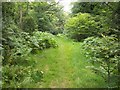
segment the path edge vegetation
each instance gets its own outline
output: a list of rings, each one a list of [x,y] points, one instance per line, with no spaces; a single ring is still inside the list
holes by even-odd
[[[120,37],[120,2],[92,2],[94,3],[88,2],[77,2],[73,3],[73,8],[70,10],[72,11],[69,15],[63,11],[61,6],[54,1],[52,2],[31,2],[33,3],[25,2],[2,2],[2,36],[1,41],[2,39],[2,44],[0,44],[1,48],[0,49],[2,53],[1,60],[2,58],[2,86],[6,88],[12,87],[16,88],[25,87],[29,83],[36,83],[36,81],[39,85],[43,77],[43,73],[39,70],[34,68],[37,62],[27,59],[27,58],[30,53],[34,54],[37,53],[37,50],[41,51],[52,47],[55,48],[60,47],[55,39],[56,35],[64,34],[69,38],[77,42],[83,42],[83,49],[86,50],[85,55],[89,58],[88,60],[93,65],[87,68],[90,68],[97,74],[104,78],[107,83],[107,88],[120,88],[120,45],[119,47]]]

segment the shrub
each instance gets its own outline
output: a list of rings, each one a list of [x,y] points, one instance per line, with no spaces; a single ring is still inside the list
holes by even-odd
[[[57,47],[57,45],[53,35],[49,33],[45,32],[44,32],[37,31],[33,33],[33,35],[30,40],[31,42],[31,46],[33,49],[34,50],[38,49],[41,50],[47,48],[53,47]]]
[[[75,16],[69,19],[68,20],[65,25],[65,31],[68,36],[74,39],[79,41],[86,38],[90,36],[95,36],[99,35],[100,31],[101,33],[102,28],[101,24],[102,25],[100,22],[100,19],[96,20],[96,17],[94,17],[87,13],[81,14],[83,13],[80,13]]]
[[[27,59],[28,55],[35,49],[40,50],[52,47],[56,47],[57,45],[53,35],[50,34],[45,32],[34,32],[32,36],[28,33],[19,31],[19,30],[14,32],[11,27],[11,32],[10,36],[5,39],[6,42],[3,43],[3,48],[0,49],[3,51],[3,62],[2,77],[2,84],[4,88],[14,87],[15,88],[22,87],[26,87],[32,83],[39,83],[41,81],[42,77],[43,76],[41,71],[36,69],[34,69],[34,67],[37,62],[32,60]]]
[[[29,53],[31,52],[32,48],[30,47],[29,46],[30,41],[29,40],[30,37],[28,33],[22,32],[16,31],[18,32],[12,32],[12,35],[8,37],[9,43],[8,45],[4,44],[6,45],[3,45],[4,50],[3,51],[3,55],[5,58],[3,60],[3,64],[16,64],[21,61],[18,60],[23,60],[24,61],[23,57],[24,58],[26,58]]]
[[[10,66],[6,65],[2,68],[2,86],[3,88],[7,88],[11,87],[14,88],[12,87],[16,88],[23,87],[21,86],[28,87],[24,85],[30,85],[28,84],[33,83],[40,82],[42,80],[43,74],[42,72],[36,69],[34,69],[30,66],[26,67],[15,65]]]
[[[92,62],[93,66],[90,66],[90,68],[92,68],[95,72],[99,74],[108,82],[108,86],[111,87],[116,85],[113,84],[117,84],[119,79],[118,80],[119,75],[118,68],[119,70],[120,56],[119,52],[120,54],[119,43],[117,42],[117,38],[116,38],[112,36],[106,36],[102,35],[103,37],[104,38],[95,37],[97,38],[93,37],[90,37],[86,39],[85,40],[83,44],[83,47],[86,51],[86,56],[90,58],[89,61]]]
[[[52,47],[57,47],[57,45],[53,35],[45,32],[41,32],[37,31],[38,32],[34,32],[32,36],[29,35],[29,33],[23,32],[17,32],[11,36],[7,38],[9,38],[9,45],[4,45],[4,49],[3,56],[6,58],[3,60],[3,64],[6,64],[4,63],[9,64],[7,63],[12,64],[16,64],[22,62],[24,63],[24,60],[26,63],[25,59],[28,55],[30,53],[34,51],[35,50],[41,50]],[[9,48],[9,52],[8,50]]]

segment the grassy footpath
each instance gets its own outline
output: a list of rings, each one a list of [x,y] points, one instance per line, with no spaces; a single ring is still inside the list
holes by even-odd
[[[39,61],[38,62],[36,68],[38,68],[44,72],[44,75],[43,80],[39,86],[35,86],[37,87],[48,88],[83,88],[89,88],[94,87],[92,88],[100,87],[104,87],[105,85],[105,83],[103,79],[99,76],[93,73],[90,69],[86,68],[86,66],[90,65],[87,61],[83,53],[84,52],[81,47],[81,43],[74,43],[70,40],[68,40],[64,38],[57,38],[57,42],[59,46],[58,48],[51,48],[38,53],[38,54],[29,56],[31,59]]]

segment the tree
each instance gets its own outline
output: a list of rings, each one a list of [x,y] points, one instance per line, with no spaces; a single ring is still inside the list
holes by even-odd
[[[64,17],[63,19],[64,15],[62,9],[61,8],[63,7],[59,6],[56,2],[49,2],[51,3],[45,2],[41,2],[39,3],[33,3],[34,5],[34,9],[36,13],[37,18],[38,30],[40,31],[44,31],[42,32],[46,31],[51,33],[56,34],[63,31]]]
[[[73,2],[75,3],[71,3],[73,4],[72,13],[73,15],[81,12],[82,13],[90,13],[92,15],[101,15],[105,16],[111,14],[112,8],[113,10],[113,5],[112,4],[116,5],[115,4],[115,3],[108,2],[110,3],[106,2]]]
[[[101,24],[101,21],[95,17],[94,17],[87,13],[80,13],[75,16],[69,19],[68,20],[65,25],[65,30],[67,35],[74,39],[78,40],[79,41],[86,38],[90,36],[101,36],[99,34],[103,32],[104,32],[105,27],[103,26],[105,25]]]

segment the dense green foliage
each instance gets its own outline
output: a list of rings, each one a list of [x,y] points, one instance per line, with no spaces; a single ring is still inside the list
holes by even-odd
[[[120,45],[119,47],[120,39],[120,2],[116,3],[108,2],[74,2],[70,14],[68,15],[64,12],[61,6],[53,0],[54,1],[48,2],[50,1],[42,2],[18,2],[14,3],[12,2],[6,2],[2,3],[2,36],[1,41],[2,39],[2,46],[0,43],[0,49],[2,52],[2,65],[3,63],[2,72],[2,83],[3,87],[11,87],[15,88],[24,87],[34,87],[38,86],[39,88],[44,76],[43,69],[48,77],[45,77],[45,82],[51,86],[51,84],[54,84],[52,75],[58,79],[55,82],[55,84],[59,86],[57,83],[62,81],[65,85],[72,85],[76,87],[81,86],[95,87],[98,86],[96,83],[100,84],[100,88],[105,82],[105,87],[120,87]],[[82,85],[87,82],[91,82],[92,84],[86,83],[88,84]],[[78,42],[73,42],[71,39],[73,39]],[[57,77],[58,76],[62,77],[59,80]],[[91,71],[95,71],[94,75]],[[88,77],[90,73],[91,77]]]
[[[73,15],[79,13],[79,12],[84,13],[89,13],[93,15],[101,15],[105,16],[111,14],[113,7],[115,7],[117,3],[112,2],[114,3],[110,2],[86,2],[88,3],[84,2],[73,2],[75,3],[71,3],[73,4],[72,13]]]
[[[86,50],[86,54],[89,58],[90,55],[92,57],[88,60],[94,65],[88,68],[91,68],[97,73],[103,77],[108,83],[108,86],[115,87],[117,84],[119,79],[117,78],[120,77],[118,73],[118,65],[120,58],[119,50],[119,46],[118,42],[115,41],[118,39],[112,36],[104,36],[104,38],[100,38],[96,37],[97,38],[93,37],[90,37],[86,39],[85,40],[83,44],[84,49]]]
[[[16,88],[25,87],[25,85],[27,85],[26,87],[30,87],[31,86],[27,86],[30,85],[32,83],[36,83],[36,84],[40,82],[42,79],[43,75],[42,71],[41,71],[37,69],[33,69],[33,66],[29,66],[25,67],[17,65],[15,65],[9,66],[7,65],[3,67],[2,70],[3,70],[2,75],[2,79],[3,79],[2,83],[2,87],[4,87],[5,89],[5,87],[9,88],[12,87]],[[32,62],[31,64],[33,64]]]
[[[34,66],[37,62],[36,61],[28,60],[27,58],[30,53],[35,53],[35,50],[42,50],[46,48],[55,47],[57,46],[56,42],[51,34],[43,32],[40,32],[38,31],[32,34],[34,35],[30,36],[28,33],[24,32],[16,32],[15,35],[13,35],[9,36],[9,47],[8,45],[4,45],[3,48],[4,48],[3,53],[3,58],[4,56],[3,63],[3,78],[3,87],[22,87],[21,85],[25,86],[25,82],[24,84],[23,81],[26,81],[26,78],[30,78],[29,79],[26,83],[27,84],[28,82],[31,83],[34,81],[39,80],[39,81],[41,80],[37,79],[34,80],[34,77],[39,76],[37,77],[41,79],[41,74],[36,75],[38,73],[40,73],[40,70],[34,70]],[[32,81],[30,81],[29,80],[33,80]],[[14,83],[16,82],[17,84]],[[12,72],[11,70],[12,68]],[[35,75],[33,75],[34,73]]]
[[[62,10],[62,7],[57,4],[58,3],[52,2],[50,4],[46,2],[42,2],[40,3],[33,3],[33,7],[35,11],[35,13],[37,20],[38,26],[38,30],[42,31],[46,31],[54,34],[62,33],[63,31],[64,16],[63,18],[64,14]]]
[[[36,31],[38,32],[33,32],[33,35],[30,40],[32,43],[31,47],[34,49],[38,49],[36,50],[40,49],[41,50],[47,48],[53,47],[57,47],[57,45],[53,35],[49,33],[43,32]]]
[[[119,26],[119,15],[120,3],[102,3],[104,2],[98,3],[93,3],[87,2],[89,3],[83,2],[77,2],[73,3],[72,13],[72,17],[77,18],[76,14],[79,13],[88,13],[92,16],[90,17],[98,17],[91,20],[90,21],[95,20],[101,22],[99,23],[95,26],[96,30],[94,29],[91,30],[90,27],[88,32],[87,30],[87,33],[93,33],[92,38],[90,35],[89,37],[84,40],[83,47],[86,51],[85,53],[88,58],[90,58],[87,60],[93,64],[94,65],[88,68],[91,68],[97,73],[103,77],[107,82],[109,84],[106,86],[111,87],[119,87],[120,85],[120,69],[119,65],[120,61],[120,54],[119,39],[120,41],[119,33],[120,35]],[[82,30],[78,31],[78,28],[77,30],[78,32],[76,33],[81,33]],[[96,34],[95,32],[94,34],[92,30],[97,31]],[[80,27],[81,26],[85,24],[83,24],[78,26]],[[90,22],[88,21],[90,20],[86,20],[86,22]],[[84,30],[86,27],[82,29]],[[80,20],[79,23],[81,22]],[[78,27],[77,25],[74,26],[76,26]],[[76,19],[75,21],[77,21]],[[72,25],[74,25],[73,23]],[[99,28],[97,28],[98,26]],[[99,26],[100,24],[100,27]]]
[[[59,7],[54,7],[53,4],[57,5],[56,4],[55,2],[53,3],[44,2],[36,3],[14,3],[10,2],[12,3],[3,3],[2,5],[3,9],[2,7],[3,18],[2,42],[3,47],[2,48],[2,52],[3,62],[2,60],[3,66],[2,79],[3,79],[2,83],[3,87],[25,87],[25,85],[30,85],[30,83],[38,83],[41,81],[42,77],[42,75],[41,70],[35,69],[34,68],[34,67],[37,62],[32,60],[27,59],[29,54],[32,53],[34,54],[35,53],[44,49],[52,47],[57,47],[56,41],[51,33],[47,33],[46,31],[50,32],[50,28],[54,30],[53,31],[55,30],[52,24],[56,24],[56,22],[56,21],[53,22],[44,20],[44,19],[42,20],[47,23],[42,23],[44,25],[40,26],[38,25],[42,22],[37,21],[41,19],[39,18],[41,17],[37,17],[34,15],[40,15],[41,11],[36,11],[36,7],[40,10],[46,6],[51,8],[52,9],[59,9]],[[56,15],[55,15],[57,11],[54,11],[55,12],[51,15],[54,15],[54,18],[46,13],[42,13],[43,15],[41,18],[43,18],[44,18],[44,15],[47,18],[55,19],[55,21],[57,17],[58,20],[60,18]],[[44,28],[49,25],[47,24],[51,24],[51,26],[49,26],[49,28]],[[49,10],[50,13],[54,12],[51,10]],[[46,12],[46,10],[42,9],[45,10],[42,12]],[[58,32],[60,31],[56,31],[54,32]],[[54,26],[57,27],[58,25]],[[58,24],[59,22],[59,21],[57,22]],[[41,28],[42,30],[39,29]],[[55,29],[58,30],[60,29]]]
[[[72,38],[77,40],[79,41],[86,38],[90,36],[99,36],[100,33],[104,32],[107,27],[106,28],[104,24],[101,24],[102,20],[103,19],[96,19],[100,17],[98,16],[94,17],[87,13],[82,14],[84,13],[80,13],[75,16],[69,19],[65,25],[66,34]]]

